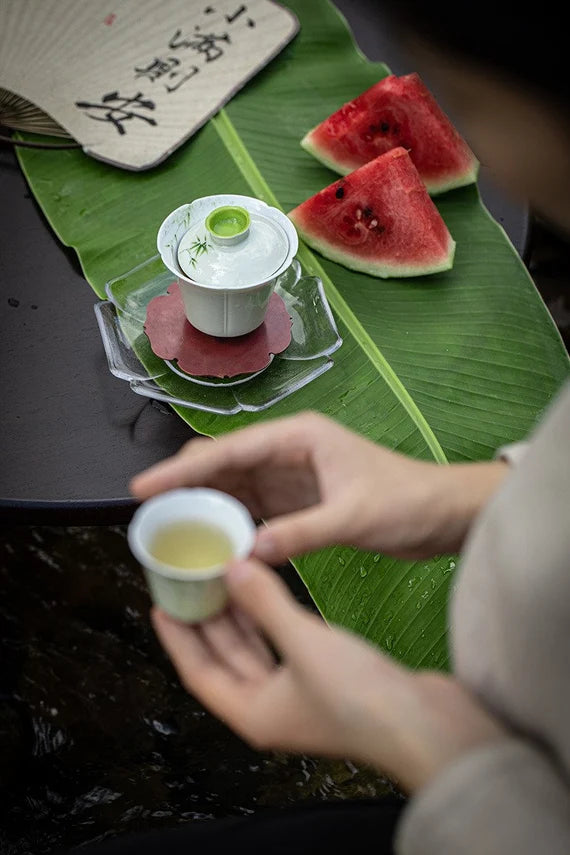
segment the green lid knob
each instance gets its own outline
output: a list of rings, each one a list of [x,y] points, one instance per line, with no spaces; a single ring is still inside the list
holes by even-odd
[[[247,237],[250,226],[250,215],[246,209],[238,206],[222,206],[212,211],[208,216],[205,222],[206,228],[210,234],[214,242],[223,245],[230,245],[238,243],[242,241]]]

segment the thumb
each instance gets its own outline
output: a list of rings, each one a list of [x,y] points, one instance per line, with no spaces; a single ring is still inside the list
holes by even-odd
[[[306,646],[306,638],[307,630],[314,627],[311,617],[296,601],[286,586],[276,573],[255,559],[244,561],[234,562],[227,568],[226,581],[232,602],[248,615],[280,652],[293,653],[296,648]]]
[[[289,557],[343,542],[341,535],[346,522],[346,512],[343,507],[329,504],[320,504],[307,509],[283,516],[269,522],[266,527],[259,528],[256,542],[253,553],[256,557],[270,564],[280,564]]]

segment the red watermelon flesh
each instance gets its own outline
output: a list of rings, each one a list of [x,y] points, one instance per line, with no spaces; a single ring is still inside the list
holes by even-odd
[[[477,178],[478,161],[417,74],[413,73],[402,77],[388,76],[342,107],[305,136],[300,144],[323,163],[340,174],[347,174],[380,155],[400,145],[409,150],[411,158],[428,190],[432,195],[475,182]]]
[[[291,211],[289,215],[303,240],[326,257],[352,269],[383,278],[423,275],[451,269],[456,245],[435,205],[429,196],[407,151],[400,147],[387,152],[319,192]]]

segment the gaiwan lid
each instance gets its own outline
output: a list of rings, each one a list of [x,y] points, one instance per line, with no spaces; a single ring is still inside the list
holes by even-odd
[[[178,246],[177,257],[181,269],[191,279],[198,283],[223,287],[242,287],[254,283],[268,281],[275,275],[287,258],[289,251],[289,239],[283,227],[275,220],[240,206],[225,205],[212,210],[205,219],[197,222],[184,234]]]

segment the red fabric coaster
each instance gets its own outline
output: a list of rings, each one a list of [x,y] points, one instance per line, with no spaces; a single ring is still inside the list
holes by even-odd
[[[173,282],[169,287],[166,295],[155,298],[148,304],[146,322],[144,328],[154,353],[163,359],[176,360],[180,369],[193,376],[230,377],[260,371],[270,363],[272,354],[280,353],[287,348],[291,339],[291,319],[281,297],[274,293],[271,298],[264,323],[250,334],[233,338],[220,338],[208,335],[194,328],[185,317],[184,307],[178,284]]]

